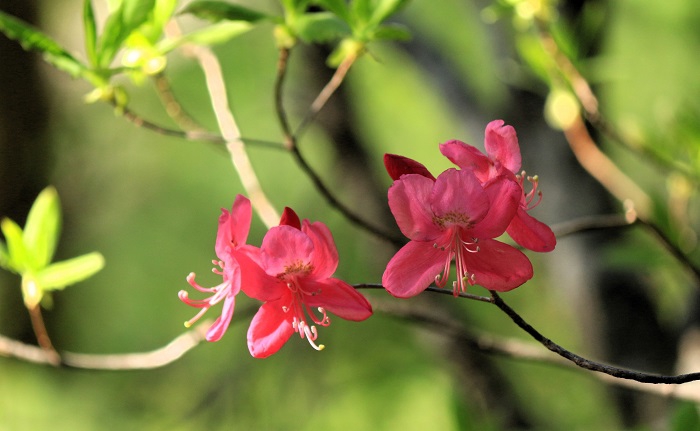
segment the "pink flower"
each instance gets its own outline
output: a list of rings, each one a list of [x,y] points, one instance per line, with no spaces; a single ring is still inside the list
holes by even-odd
[[[259,249],[247,246],[238,250],[236,254],[241,265],[243,289],[246,294],[264,302],[253,319],[248,332],[248,345],[252,356],[262,359],[277,352],[295,332],[307,339],[312,347],[320,351],[325,346],[316,344],[318,333],[315,325],[326,326],[330,324],[328,311],[348,320],[361,321],[372,315],[372,308],[368,301],[351,286],[344,281],[331,277],[338,265],[338,255],[331,233],[325,225],[319,222],[311,223],[306,219],[301,224],[298,217],[291,209],[286,207],[280,226],[271,228],[265,236]]]
[[[547,252],[553,250],[556,244],[556,238],[548,226],[528,214],[528,211],[538,205],[542,196],[538,189],[538,177],[526,177],[525,171],[519,172],[521,165],[521,156],[517,137],[514,127],[504,124],[503,120],[494,120],[487,125],[485,132],[485,147],[488,157],[476,148],[457,140],[449,141],[440,145],[440,151],[451,161],[462,169],[467,169],[473,171],[479,180],[484,183],[498,176],[505,175],[516,180],[519,184],[521,189],[520,203],[515,216],[506,230],[516,243],[530,250],[541,252]],[[526,178],[532,185],[530,192],[525,193],[524,182]]]
[[[190,273],[187,278],[188,283],[198,291],[213,294],[206,299],[196,300],[190,299],[187,292],[182,289],[178,294],[179,298],[188,305],[201,309],[193,318],[186,322],[185,326],[189,327],[193,324],[210,308],[222,300],[224,301],[222,312],[208,331],[205,338],[209,341],[217,341],[222,337],[229,325],[234,311],[235,295],[239,293],[241,286],[241,273],[239,265],[233,255],[234,251],[245,244],[251,224],[252,211],[250,201],[242,195],[238,195],[235,200],[230,213],[223,208],[219,220],[219,224],[215,247],[216,255],[220,259],[211,261],[219,268],[214,268],[213,272],[223,277],[223,282],[215,287],[207,288],[201,286],[195,282],[195,273]]]
[[[389,190],[389,205],[400,229],[411,241],[398,251],[388,264],[382,279],[384,287],[394,296],[405,298],[417,295],[434,282],[440,287],[444,287],[449,277],[451,262],[455,260],[457,279],[453,284],[454,295],[466,291],[467,285],[478,284],[490,290],[506,291],[516,288],[532,277],[533,273],[532,265],[526,256],[517,249],[493,239],[503,233],[517,211],[521,192],[519,183],[505,176],[498,176],[482,184],[472,171],[449,169],[444,172],[434,181],[429,177],[419,173],[402,173]],[[416,170],[416,165],[407,164],[410,170]]]

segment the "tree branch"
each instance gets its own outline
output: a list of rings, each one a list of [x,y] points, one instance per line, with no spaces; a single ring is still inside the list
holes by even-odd
[[[290,50],[286,48],[281,48],[278,63],[277,75],[275,85],[275,106],[279,123],[283,134],[283,140],[286,148],[290,150],[296,161],[302,170],[312,182],[314,186],[330,205],[340,212],[344,217],[357,226],[371,233],[376,236],[396,245],[401,246],[405,244],[405,239],[395,236],[376,227],[367,222],[338,200],[307,161],[301,153],[298,147],[296,138],[292,133],[283,102],[283,86],[286,75]]]

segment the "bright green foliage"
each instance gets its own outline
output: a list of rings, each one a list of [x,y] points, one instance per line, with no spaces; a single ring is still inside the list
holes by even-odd
[[[199,0],[188,4],[179,14],[188,13],[209,21],[215,23],[223,20],[236,21],[244,21],[253,22],[265,19],[269,19],[273,18],[272,16],[246,7],[222,1],[204,0]]]
[[[97,66],[104,68],[108,68],[119,50],[130,34],[146,21],[155,4],[154,0],[123,0],[116,10],[114,10],[106,20],[103,31],[97,42]]]
[[[51,260],[55,251],[60,231],[61,220],[60,205],[56,190],[52,187],[47,187],[37,198],[30,210],[24,230],[15,222],[7,218],[3,219],[0,226],[7,244],[0,243],[0,267],[18,274],[22,277],[22,290],[25,304],[29,308],[36,307],[42,299],[44,292],[61,289],[90,277],[104,267],[104,260],[101,254],[95,252],[52,264]]]
[[[68,73],[74,77],[85,77],[89,78],[90,74],[88,68],[70,54],[52,39],[28,24],[5,13],[0,10],[0,31],[9,38],[18,41],[24,49],[30,51],[37,51],[41,53],[46,61],[58,69]]]

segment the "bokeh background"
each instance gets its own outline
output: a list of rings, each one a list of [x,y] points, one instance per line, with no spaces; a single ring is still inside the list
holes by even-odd
[[[700,8],[695,0],[577,0],[554,3],[530,0],[493,3],[477,0],[411,1],[392,21],[404,24],[414,37],[408,42],[374,44],[352,69],[343,87],[300,141],[301,150],[342,201],[376,225],[398,233],[385,201],[389,180],[380,161],[385,151],[410,156],[437,172],[450,166],[436,146],[451,138],[482,146],[484,126],[497,117],[516,127],[527,172],[539,175],[545,198],[534,214],[553,225],[587,216],[622,213],[624,207],[580,167],[563,134],[547,121],[553,85],[543,74],[546,63],[523,23],[534,9],[550,7],[569,54],[599,96],[601,113],[637,146],[626,147],[590,130],[606,152],[653,201],[652,220],[695,263],[698,216],[695,193],[700,172]],[[505,430],[700,430],[695,404],[605,384],[587,372],[481,353],[439,331],[380,312],[361,324],[336,319],[319,334],[327,348],[319,354],[295,336],[278,354],[264,360],[252,359],[244,339],[256,302],[239,296],[233,324],[220,342],[202,344],[176,362],[157,370],[120,372],[58,369],[0,357],[0,431],[31,430]],[[44,318],[57,349],[88,353],[140,352],[161,347],[185,330],[181,324],[195,313],[176,298],[188,273],[195,270],[202,285],[218,283],[210,272],[218,214],[243,190],[225,151],[215,145],[166,137],[132,125],[106,105],[82,102],[91,87],[45,65],[38,55],[25,53],[17,44],[0,35],[0,215],[23,223],[32,201],[43,187],[53,183],[61,198],[65,223],[57,259],[100,250],[108,264],[97,276],[56,294]],[[694,328],[699,316],[697,282],[649,230],[636,226],[560,237],[556,250],[546,255],[531,254],[536,278],[503,298],[545,335],[582,355],[659,374],[700,370]],[[320,196],[287,152],[252,144],[248,150],[267,193],[277,207],[292,206],[302,218],[324,221],[332,229],[341,257],[338,275],[351,283],[377,283],[394,248],[349,223]],[[281,142],[272,101],[277,56],[270,24],[264,24],[216,49],[225,72],[232,109],[245,137]],[[0,9],[31,22],[78,55],[82,55],[81,0],[1,0]],[[428,293],[403,303],[438,311],[476,332],[529,340],[508,318],[491,305]],[[330,46],[301,46],[293,52],[284,98],[295,123],[333,72],[324,65]],[[190,114],[212,130],[217,130],[201,72],[193,61],[176,53],[168,58],[167,78]],[[3,272],[0,276],[0,333],[31,344],[35,342],[16,276]],[[148,79],[139,86],[125,79],[132,109],[156,122],[170,124]],[[383,291],[364,292],[374,304],[393,300]],[[259,244],[265,229],[255,218],[250,242]],[[275,1],[248,2],[257,8],[278,13]]]

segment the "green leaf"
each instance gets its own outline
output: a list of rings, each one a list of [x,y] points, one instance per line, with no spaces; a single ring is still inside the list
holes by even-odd
[[[310,13],[299,16],[294,22],[294,30],[299,37],[307,43],[326,42],[341,38],[350,34],[350,30],[347,24],[331,12],[321,12],[319,13]]]
[[[346,22],[350,22],[350,13],[347,4],[345,0],[315,0],[314,3],[335,14],[339,17]]]
[[[98,272],[104,267],[104,258],[99,252],[94,252],[85,255],[52,264],[35,274],[34,279],[37,285],[43,290],[58,290],[86,279]]]
[[[178,14],[183,14],[188,13],[194,15],[199,18],[207,20],[211,22],[216,23],[223,20],[255,22],[264,19],[273,18],[271,16],[261,12],[238,5],[221,1],[207,0],[199,0],[189,4]]]
[[[104,26],[103,33],[100,38],[97,49],[99,66],[107,69],[128,36],[142,24],[147,20],[155,5],[155,0],[124,0],[119,6],[107,19]]]
[[[351,4],[351,13],[356,23],[367,23],[371,17],[372,9],[371,0],[354,0]]]
[[[0,222],[0,229],[5,237],[7,245],[7,252],[8,256],[7,265],[7,269],[16,273],[24,273],[30,266],[28,254],[23,239],[22,228],[10,219],[6,218]]]
[[[84,0],[83,14],[83,18],[85,42],[85,46],[88,59],[91,65],[96,66],[97,64],[97,56],[96,49],[97,33],[94,12],[92,4],[92,0]]]
[[[52,187],[46,187],[39,195],[30,209],[24,229],[23,238],[30,262],[32,270],[39,270],[45,267],[50,263],[54,253],[60,232],[61,220],[60,204],[56,190]]]
[[[7,269],[9,269],[9,255],[7,249],[5,245],[1,240],[0,242],[0,267]]]
[[[165,26],[172,17],[178,0],[156,0],[152,15],[148,21],[143,24],[140,28],[141,33],[153,44],[160,39],[163,34],[163,30]]]
[[[373,38],[375,40],[394,40],[405,41],[410,40],[412,36],[408,29],[402,25],[396,24],[388,24],[380,26],[374,31]]]
[[[42,53],[44,60],[59,69],[70,74],[71,76],[76,77],[86,76],[90,74],[89,69],[72,56],[55,41],[28,24],[3,12],[0,11],[0,31],[5,34],[8,38],[18,41],[25,50],[32,51],[37,51]]]
[[[254,28],[250,23],[243,21],[224,21],[192,32],[175,39],[168,39],[158,44],[157,49],[164,54],[172,50],[185,43],[191,43],[209,46],[226,42]]]
[[[374,10],[372,11],[370,20],[370,25],[374,26],[378,25],[385,20],[390,16],[395,13],[403,6],[407,3],[407,0],[381,0]]]

